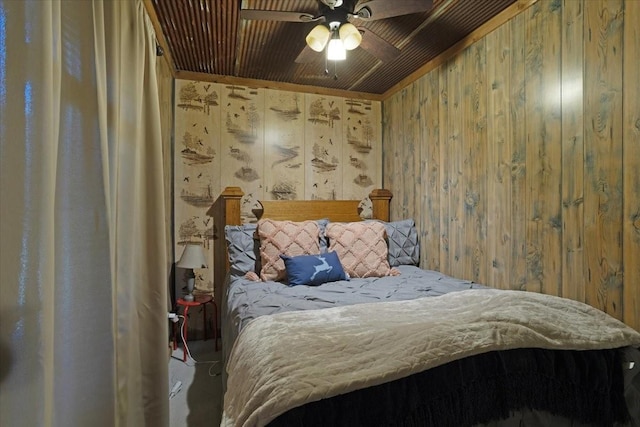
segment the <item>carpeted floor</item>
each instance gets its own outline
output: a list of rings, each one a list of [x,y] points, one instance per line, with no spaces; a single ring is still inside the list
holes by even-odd
[[[188,345],[192,358],[187,358],[186,362],[182,361],[183,356],[182,345],[175,350],[169,362],[169,387],[170,391],[180,380],[181,387],[170,400],[170,427],[216,427],[220,425],[222,409],[222,389],[220,373],[222,368],[221,351],[215,352],[213,339],[208,340],[189,340]]]

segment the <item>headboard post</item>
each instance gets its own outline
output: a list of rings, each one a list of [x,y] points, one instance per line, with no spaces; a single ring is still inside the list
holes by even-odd
[[[388,222],[390,219],[390,200],[392,197],[392,193],[387,189],[375,189],[370,193],[369,197],[372,203],[372,210],[373,218]]]
[[[238,187],[227,187],[214,202],[207,212],[207,215],[213,218],[214,225],[213,264],[214,298],[220,302],[224,296],[222,288],[228,268],[228,263],[227,248],[224,233],[224,229],[225,225],[241,225],[241,200],[244,194],[242,190]]]

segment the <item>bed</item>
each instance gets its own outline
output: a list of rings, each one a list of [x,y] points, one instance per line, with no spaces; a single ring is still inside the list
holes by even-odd
[[[604,313],[579,302],[535,293],[491,289],[483,285],[418,268],[419,248],[414,220],[389,221],[390,191],[377,189],[370,194],[371,219],[362,220],[361,201],[263,201],[255,213],[259,223],[241,224],[240,206],[242,190],[228,187],[210,209],[217,227],[224,226],[225,238],[214,240],[216,295],[223,295],[221,317],[224,362],[223,381],[225,392],[222,426],[339,426],[380,425],[399,426],[640,425],[640,333]],[[286,245],[270,239],[289,233]],[[305,244],[291,244],[291,240],[301,240],[306,235]],[[310,267],[309,259],[322,259]]]

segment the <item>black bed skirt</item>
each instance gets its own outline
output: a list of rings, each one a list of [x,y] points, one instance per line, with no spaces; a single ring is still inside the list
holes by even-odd
[[[600,350],[578,351],[534,349],[516,349],[486,353],[452,362],[399,380],[310,403],[284,413],[268,425],[275,427],[318,426],[382,426],[415,427],[419,426],[456,427],[468,426],[508,418],[515,410],[539,410],[594,426],[608,426],[629,421],[629,415],[624,398],[624,384],[620,350]]]

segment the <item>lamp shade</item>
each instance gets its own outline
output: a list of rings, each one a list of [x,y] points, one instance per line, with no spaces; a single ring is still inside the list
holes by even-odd
[[[182,255],[180,259],[175,266],[186,269],[203,268],[207,268],[207,265],[203,249],[201,244],[197,243],[187,243],[183,251]]]
[[[321,52],[325,47],[331,35],[329,28],[321,24],[314,27],[309,33],[306,38],[307,45],[312,49],[317,52]]]
[[[362,35],[354,25],[350,23],[346,23],[341,25],[339,29],[339,34],[343,45],[346,50],[352,50],[358,47],[362,40]]]

